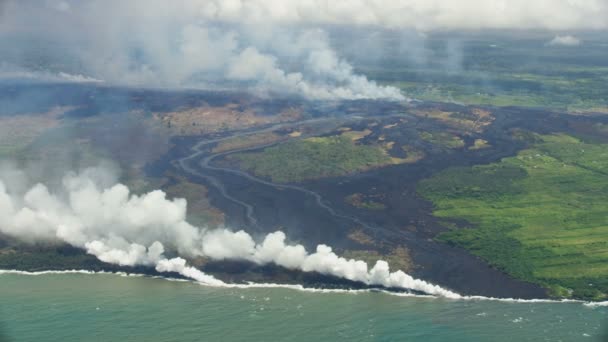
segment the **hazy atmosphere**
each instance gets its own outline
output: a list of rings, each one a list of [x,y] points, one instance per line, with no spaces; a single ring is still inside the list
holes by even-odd
[[[336,1],[312,0],[129,0],[0,0],[0,302],[0,340],[132,340],[141,335],[158,341],[222,339],[222,331],[231,330],[228,340],[354,340],[498,341],[510,335],[517,340],[579,341],[605,339],[608,296],[608,87],[608,0],[368,0]],[[228,328],[228,317],[238,317],[244,328]],[[167,312],[142,315],[167,301]],[[92,338],[81,327],[99,330]]]
[[[173,2],[161,1],[19,1],[3,0],[0,28],[2,34],[4,62],[1,69],[4,77],[20,75],[138,86],[167,87],[243,87],[263,93],[284,93],[318,99],[384,98],[402,100],[406,96],[393,87],[383,86],[354,71],[351,63],[337,52],[330,44],[329,32],[340,26],[366,27],[365,31],[388,30],[405,30],[415,38],[402,42],[401,50],[406,54],[424,47],[426,34],[436,31],[475,29],[537,30],[574,31],[607,28],[608,3],[600,0],[577,1],[553,0],[531,2],[494,0],[488,1],[221,1],[198,0]],[[370,51],[362,44],[358,53],[365,55]],[[571,45],[572,38],[564,41]],[[564,40],[552,40],[558,44]]]

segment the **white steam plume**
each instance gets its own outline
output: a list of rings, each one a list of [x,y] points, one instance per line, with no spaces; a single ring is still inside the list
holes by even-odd
[[[167,199],[164,192],[158,190],[139,196],[131,194],[126,186],[119,184],[101,189],[97,180],[103,171],[90,169],[80,174],[70,173],[62,181],[62,191],[52,192],[44,185],[38,184],[25,191],[18,191],[23,186],[13,187],[10,178],[18,178],[21,185],[24,179],[18,172],[0,173],[0,232],[27,242],[64,242],[83,249],[105,262],[125,266],[143,265],[155,267],[158,272],[177,272],[186,277],[211,285],[224,285],[221,281],[186,264],[186,258],[201,256],[216,260],[247,260],[261,265],[274,264],[290,269],[326,274],[371,285],[409,289],[452,298],[459,298],[458,294],[421,280],[415,279],[401,271],[391,273],[386,261],[379,261],[370,270],[364,261],[343,258],[336,255],[329,246],[319,245],[314,253],[308,253],[303,246],[286,244],[286,236],[282,231],[268,234],[261,243],[256,243],[250,235],[243,231],[232,232],[226,229],[206,229],[194,227],[186,221],[186,201],[182,199]],[[164,256],[166,248],[177,253],[180,257],[169,259]]]
[[[403,96],[397,88],[380,85],[354,72],[352,66],[335,52],[324,32],[323,27],[339,26],[421,31],[501,29],[507,30],[538,29],[558,31],[608,30],[608,0],[375,0],[134,0],[57,0],[35,1],[3,0],[0,11],[0,63],[50,74],[82,75],[75,80],[101,80],[111,84],[162,87],[242,87],[262,93],[283,93],[315,99],[339,99],[384,98],[403,100]],[[359,54],[374,54],[379,52],[362,49]],[[421,46],[408,46],[408,50],[415,51]]]
[[[397,88],[380,85],[355,72],[350,64],[336,54],[323,30],[308,26],[283,25],[273,21],[257,22],[229,20],[207,13],[212,2],[207,1],[113,0],[89,0],[80,2],[58,1],[36,2],[9,1],[5,4],[4,15],[0,20],[0,45],[9,45],[14,56],[0,56],[0,61],[23,69],[31,66],[21,65],[28,60],[46,60],[48,65],[36,65],[35,70],[53,69],[44,72],[82,75],[82,79],[102,80],[111,84],[125,84],[135,86],[174,87],[242,87],[262,94],[281,93],[315,99],[406,99]]]

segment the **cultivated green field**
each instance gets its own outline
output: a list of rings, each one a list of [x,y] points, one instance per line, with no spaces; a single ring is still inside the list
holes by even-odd
[[[507,158],[498,163],[467,168],[451,168],[419,183],[419,192],[436,205],[435,215],[442,218],[464,219],[471,223],[471,229],[454,229],[439,236],[440,240],[463,247],[486,260],[496,267],[519,278],[547,286],[554,296],[593,299],[605,299],[608,293],[608,145],[586,143],[567,135],[544,135],[528,134],[527,138],[535,141],[530,148],[522,151],[516,156]]]
[[[288,142],[253,153],[241,153],[230,156],[239,162],[241,168],[248,170],[259,176],[270,178],[274,182],[297,182],[316,178],[340,176],[394,163],[391,158],[380,146],[360,145],[347,136],[341,136],[318,137]]]

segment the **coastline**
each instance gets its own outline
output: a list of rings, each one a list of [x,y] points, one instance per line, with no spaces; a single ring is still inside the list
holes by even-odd
[[[169,281],[188,282],[198,284],[202,286],[221,288],[251,289],[262,288],[277,288],[314,293],[330,293],[351,294],[355,295],[361,293],[378,293],[392,296],[401,297],[422,298],[436,300],[461,301],[488,301],[518,303],[578,303],[590,307],[601,307],[608,306],[608,301],[600,301],[596,302],[573,299],[550,299],[542,298],[532,299],[510,298],[503,298],[479,296],[463,296],[459,298],[450,298],[424,294],[406,292],[393,289],[372,287],[364,289],[353,289],[327,288],[307,287],[302,284],[262,283],[251,282],[239,284],[237,283],[230,283],[223,285],[213,285],[202,283],[176,275],[166,276],[159,273],[156,276],[151,273],[134,273],[122,271],[94,271],[83,269],[31,271],[0,269],[0,276],[5,275],[22,275],[33,276],[56,275],[72,274],[93,275],[110,275],[124,277],[148,277],[154,279],[161,279]]]

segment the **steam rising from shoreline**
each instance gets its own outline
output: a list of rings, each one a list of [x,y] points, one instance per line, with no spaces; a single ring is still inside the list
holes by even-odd
[[[182,199],[167,199],[165,193],[158,190],[139,196],[131,194],[126,186],[119,184],[107,187],[101,186],[99,179],[108,179],[103,170],[88,169],[79,174],[69,173],[62,181],[61,191],[52,192],[46,185],[37,184],[26,190],[19,191],[22,186],[15,187],[13,179],[24,179],[17,171],[0,173],[0,232],[27,242],[53,242],[66,243],[83,249],[105,262],[125,266],[144,265],[154,267],[160,272],[177,272],[184,276],[209,285],[224,285],[223,282],[188,265],[186,259],[199,256],[217,260],[247,260],[260,265],[275,264],[289,269],[320,273],[372,285],[409,289],[452,298],[460,298],[458,294],[421,280],[415,279],[401,271],[390,272],[388,263],[379,260],[370,270],[364,261],[342,258],[335,254],[329,246],[319,245],[314,253],[310,253],[301,245],[286,243],[286,235],[280,231],[266,235],[261,243],[256,243],[250,235],[243,231],[234,232],[224,228],[212,229],[194,227],[186,221],[186,201]],[[165,257],[166,250],[179,255],[173,258]]]

